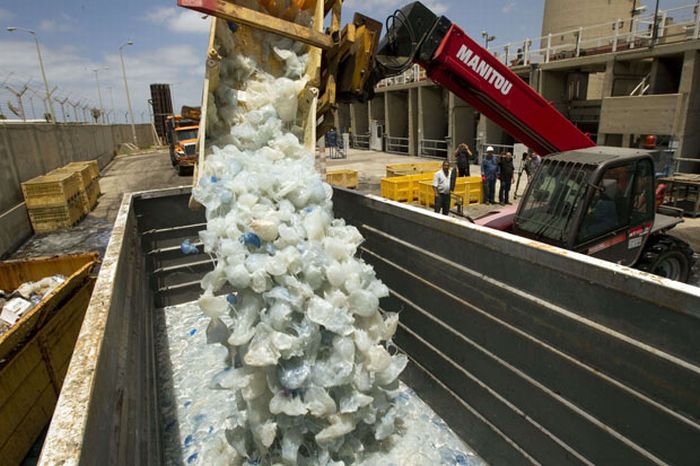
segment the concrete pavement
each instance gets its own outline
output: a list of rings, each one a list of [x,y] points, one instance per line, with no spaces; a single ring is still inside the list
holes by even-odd
[[[103,170],[99,181],[102,194],[96,207],[85,219],[73,228],[46,234],[32,236],[12,257],[15,258],[97,251],[103,254],[109,241],[113,224],[116,218],[124,193],[151,190],[192,184],[192,177],[179,177],[171,164],[167,150],[160,151],[118,156]]]

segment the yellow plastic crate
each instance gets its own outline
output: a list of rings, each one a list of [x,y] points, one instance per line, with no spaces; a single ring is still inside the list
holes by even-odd
[[[386,165],[386,177],[388,178],[413,175],[419,174],[430,173],[434,174],[436,172],[442,167],[442,161],[437,161],[435,162],[422,162],[410,164],[392,164]]]
[[[465,177],[457,179],[455,186],[454,195],[462,198],[462,204],[465,206],[483,203],[483,196],[482,181],[480,177]],[[432,182],[427,181],[419,182],[419,203],[426,207],[434,207],[435,197]],[[451,204],[451,208],[456,207],[456,201],[453,196]]]
[[[434,175],[431,173],[425,173],[423,174],[385,178],[381,180],[381,196],[387,199],[399,202],[412,202],[418,199],[419,191],[419,183],[423,181],[431,181]]]
[[[59,206],[66,206],[69,200],[75,196],[79,195],[81,179],[78,174],[69,172],[61,172],[59,173],[52,173],[29,180],[21,185],[27,208]]]
[[[355,170],[338,169],[340,170],[331,170],[327,172],[326,179],[327,183],[331,185],[336,186],[342,187],[350,189],[355,189],[358,187],[359,179],[359,172]]]
[[[469,205],[482,204],[484,200],[483,189],[483,183],[480,176],[472,176],[468,177],[458,178],[455,191],[457,192],[459,187],[459,193],[463,198],[463,205]]]

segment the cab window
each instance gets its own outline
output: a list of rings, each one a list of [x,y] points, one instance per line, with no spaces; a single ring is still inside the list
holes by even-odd
[[[624,166],[608,168],[596,188],[583,220],[579,235],[579,242],[585,242],[596,238],[602,235],[616,231],[629,225],[632,192],[635,188],[635,179],[636,163]]]
[[[655,188],[653,164],[648,160],[642,160],[637,163],[632,202],[632,206],[631,221],[632,225],[639,225],[645,222],[653,220],[655,212]]]

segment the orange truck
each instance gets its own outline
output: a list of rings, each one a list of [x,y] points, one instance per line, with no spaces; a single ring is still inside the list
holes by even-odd
[[[199,125],[201,114],[201,109],[197,108],[184,106],[181,111],[181,114],[168,116],[166,120],[167,134],[171,162],[180,176],[188,175],[193,173],[194,166],[197,160],[197,149]]]

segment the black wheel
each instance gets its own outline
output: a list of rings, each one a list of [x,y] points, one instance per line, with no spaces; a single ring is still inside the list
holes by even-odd
[[[635,267],[640,270],[673,280],[683,282],[687,282],[694,262],[693,256],[693,252],[689,245],[683,241],[667,235],[659,235],[649,239],[648,243]]]

